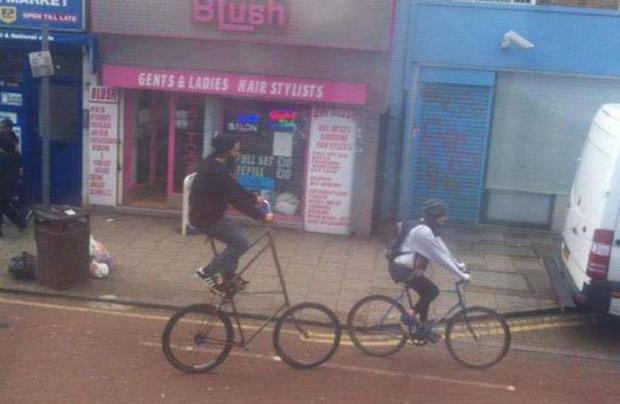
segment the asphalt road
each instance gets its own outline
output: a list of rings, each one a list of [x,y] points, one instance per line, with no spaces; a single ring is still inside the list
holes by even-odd
[[[463,368],[450,357],[443,343],[421,347],[410,345],[392,358],[383,359],[365,357],[345,337],[338,352],[330,362],[314,370],[294,370],[275,358],[270,329],[259,336],[249,351],[236,348],[222,365],[209,374],[187,375],[179,372],[164,359],[160,345],[161,332],[171,312],[52,299],[39,299],[0,294],[0,403],[370,403],[550,403],[617,403],[620,398],[620,321],[593,315],[546,316],[511,320],[513,346],[506,359],[495,367],[484,371],[474,371]],[[257,323],[249,320],[243,323],[251,328]]]

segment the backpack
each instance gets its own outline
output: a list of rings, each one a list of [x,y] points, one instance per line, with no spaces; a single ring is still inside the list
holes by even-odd
[[[22,254],[18,256],[13,257],[10,261],[8,267],[8,271],[14,278],[22,280],[31,280],[35,279],[36,267],[36,257],[26,252],[22,252]]]
[[[401,251],[402,245],[410,232],[415,226],[420,223],[416,220],[411,220],[407,221],[403,221],[396,224],[396,235],[388,245],[385,256],[391,264],[393,260],[404,253]]]

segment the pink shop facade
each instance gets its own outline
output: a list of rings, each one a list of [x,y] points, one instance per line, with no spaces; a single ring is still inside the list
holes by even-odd
[[[313,2],[301,0],[183,0],[154,4],[147,0],[135,0],[119,7],[110,2],[92,2],[91,23],[99,44],[97,74],[92,79],[84,100],[89,110],[89,143],[84,157],[89,166],[88,203],[123,210],[181,212],[185,178],[194,171],[197,163],[210,152],[210,143],[214,136],[235,135],[243,146],[237,172],[240,183],[271,200],[280,223],[314,232],[367,235],[371,230],[381,113],[386,109],[393,6],[392,0],[320,0]]]

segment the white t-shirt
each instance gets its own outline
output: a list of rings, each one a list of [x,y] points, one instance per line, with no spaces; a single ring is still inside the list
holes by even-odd
[[[420,224],[412,229],[404,241],[401,247],[402,254],[395,258],[394,262],[398,264],[406,266],[410,268],[414,268],[414,258],[416,253],[420,254],[426,258],[453,272],[464,280],[464,274],[459,268],[459,262],[451,253],[441,238],[435,235],[430,227],[424,224]]]

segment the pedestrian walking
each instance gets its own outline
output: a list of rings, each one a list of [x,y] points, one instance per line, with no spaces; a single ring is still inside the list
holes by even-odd
[[[24,174],[23,173],[23,167],[21,164],[21,155],[19,147],[19,139],[13,129],[15,125],[10,118],[6,118],[0,122],[0,136],[5,136],[9,139],[6,145],[6,151],[12,153],[17,153],[20,161],[20,168],[18,176],[15,194],[10,203],[12,209],[22,216],[23,220],[27,222],[32,217],[32,212],[27,194],[27,188]],[[0,224],[2,223],[2,219],[0,216]]]
[[[3,235],[1,218],[6,215],[16,226],[20,232],[26,230],[27,226],[26,222],[22,214],[16,210],[12,203],[17,193],[17,189],[21,168],[21,159],[19,153],[16,152],[14,141],[6,131],[0,132],[0,236]]]
[[[0,136],[5,136],[8,140],[5,145],[7,152],[18,152],[19,140],[18,136],[15,133],[13,129],[15,125],[13,121],[9,118],[4,118],[0,123]]]

